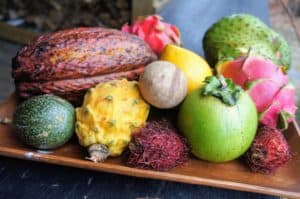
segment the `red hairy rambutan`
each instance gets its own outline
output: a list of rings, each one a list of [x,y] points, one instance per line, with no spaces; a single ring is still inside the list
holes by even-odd
[[[130,166],[146,169],[151,169],[161,171],[167,171],[176,166],[184,163],[188,158],[188,149],[186,145],[186,141],[180,136],[176,130],[171,124],[168,120],[163,120],[161,121],[155,121],[147,122],[146,125],[133,135],[133,139],[129,145],[129,157],[126,163]]]
[[[250,148],[246,154],[246,160],[252,171],[267,174],[272,173],[281,166],[287,162],[291,159],[291,153],[287,142],[282,133],[278,129],[271,127],[267,126],[263,126],[258,129],[257,134]]]

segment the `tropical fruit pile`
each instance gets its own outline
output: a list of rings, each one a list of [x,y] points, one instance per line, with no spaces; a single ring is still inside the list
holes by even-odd
[[[207,60],[182,46],[179,29],[174,25],[164,22],[162,18],[156,15],[138,18],[132,25],[124,24],[122,31],[103,28],[78,28],[60,31],[41,36],[21,49],[13,59],[12,72],[18,96],[25,100],[17,109],[14,115],[13,122],[20,140],[31,146],[42,149],[53,149],[61,146],[71,138],[74,130],[80,145],[86,148],[89,155],[86,159],[96,162],[102,162],[109,157],[124,156],[128,166],[163,171],[167,171],[188,161],[190,154],[199,159],[212,162],[224,162],[238,159],[247,163],[253,172],[272,173],[292,158],[292,153],[284,136],[284,131],[295,116],[295,89],[286,74],[291,65],[291,52],[284,38],[253,16],[242,13],[222,18],[208,29],[203,40],[204,49]],[[159,112],[161,117],[152,116],[151,107],[155,107],[155,112]],[[174,124],[174,115],[177,119]]]

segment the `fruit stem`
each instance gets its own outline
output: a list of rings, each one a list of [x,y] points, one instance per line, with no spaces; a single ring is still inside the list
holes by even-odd
[[[218,76],[212,76],[208,77],[205,79],[205,83],[206,83],[202,90],[202,95],[207,96],[211,96],[215,97],[219,99],[225,104],[232,106],[234,106],[237,102],[240,96],[240,95],[243,91],[241,87],[233,83],[231,79],[226,79],[222,76]]]
[[[223,90],[227,88],[227,84],[223,76],[220,76],[221,89]]]
[[[100,144],[93,144],[88,147],[88,149],[89,157],[86,157],[86,159],[90,160],[97,163],[102,162],[107,159],[107,158],[110,154],[109,150],[106,145]]]
[[[12,123],[12,120],[6,117],[1,118],[0,116],[0,124],[7,125]]]

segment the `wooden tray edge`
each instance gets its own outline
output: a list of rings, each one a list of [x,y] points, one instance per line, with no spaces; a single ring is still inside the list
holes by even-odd
[[[73,163],[74,159],[72,158],[63,157],[37,153],[29,151],[24,153],[22,150],[13,149],[5,147],[0,147],[0,155],[3,156],[32,161],[76,168],[117,174],[129,176],[142,178],[146,178],[158,180],[163,180],[197,185],[201,185],[221,188],[234,190],[239,191],[245,191],[249,192],[265,194],[270,195],[275,195],[284,197],[295,198],[300,198],[300,193],[288,191],[248,184],[242,183],[225,181],[221,180],[215,180],[207,178],[194,177],[171,173],[165,172],[159,172],[132,168],[121,165],[114,165],[103,163],[93,163],[96,165],[91,165],[91,163],[87,161],[83,160],[77,160],[82,161],[80,165]]]
[[[239,191],[244,191],[263,194],[272,195],[291,198],[300,198],[300,193],[298,192],[287,191],[279,189],[275,189],[270,187],[261,187],[263,186],[235,182],[231,181],[208,179],[210,178],[193,177],[180,174],[173,173],[167,172],[160,172],[148,170],[145,170],[128,167],[124,165],[119,165],[103,163],[96,163],[92,164],[89,161],[48,154],[42,154],[32,151],[23,152],[24,150],[10,148],[8,147],[0,147],[0,155],[2,156],[38,162],[71,167],[76,168],[110,173],[142,178],[146,178],[158,180],[164,180],[173,182],[177,182],[189,184],[200,185],[215,187],[234,190]],[[10,100],[14,99],[15,94],[14,93],[11,95],[2,102],[0,102],[0,107],[7,103]],[[300,129],[295,119],[291,124],[293,124],[299,134]],[[80,164],[74,164],[74,160],[80,162]]]

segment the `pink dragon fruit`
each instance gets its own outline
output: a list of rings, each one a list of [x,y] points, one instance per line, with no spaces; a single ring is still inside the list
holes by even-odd
[[[261,57],[255,56],[242,56],[235,60],[231,61],[222,62],[217,65],[217,71],[225,77],[230,78],[246,90],[252,98],[255,103],[260,116],[259,120],[262,124],[283,129],[287,128],[287,124],[292,121],[296,111],[295,100],[295,90],[291,83],[289,83],[288,78],[283,72],[281,68],[276,65],[271,61]]]
[[[180,33],[177,27],[173,25],[163,22],[161,17],[157,15],[152,15],[145,18],[140,17],[130,26],[127,24],[123,25],[121,29],[124,32],[131,33],[136,35],[142,39],[147,42],[154,52],[158,55],[160,55],[167,44],[170,44],[181,45]]]

